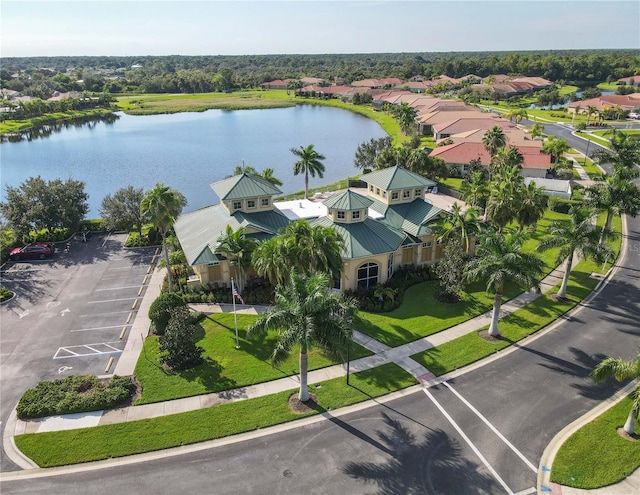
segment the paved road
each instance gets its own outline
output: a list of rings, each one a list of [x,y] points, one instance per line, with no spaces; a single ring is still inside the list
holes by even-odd
[[[1,273],[3,285],[16,292],[16,298],[0,307],[2,322],[0,365],[0,392],[2,396],[0,407],[0,419],[4,422],[24,391],[43,380],[50,380],[74,374],[90,374],[103,375],[110,358],[114,358],[113,369],[123,347],[130,324],[133,303],[144,295],[144,280],[154,252],[153,248],[128,250],[123,249],[124,235],[95,235],[86,243],[72,242],[70,249],[64,253],[63,244],[51,260],[7,264]],[[6,457],[2,449],[0,468],[4,471],[18,469]]]
[[[3,483],[3,494],[33,493],[67,494],[94,493],[270,493],[432,493],[436,494],[513,493],[533,493],[539,459],[546,445],[558,431],[618,389],[617,384],[607,383],[596,386],[586,376],[596,363],[606,355],[630,358],[637,352],[640,329],[640,219],[630,219],[627,246],[619,262],[621,267],[595,300],[553,330],[501,358],[439,386],[337,418],[238,443],[167,458],[94,471]]]

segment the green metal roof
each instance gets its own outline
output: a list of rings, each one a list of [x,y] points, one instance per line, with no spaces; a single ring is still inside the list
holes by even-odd
[[[210,186],[222,201],[257,197],[262,196],[271,196],[280,194],[283,192],[261,177],[244,173],[214,183]]]
[[[393,205],[388,205],[380,201],[375,200],[371,207],[375,211],[385,216],[378,220],[393,228],[400,229],[413,236],[420,236],[432,233],[430,225],[437,217],[443,213],[443,210],[421,199],[416,199],[409,203],[404,203]]]
[[[373,202],[373,200],[367,197],[361,195],[350,190],[347,190],[343,192],[332,196],[324,201],[322,202],[327,208],[332,209],[349,211],[350,210],[356,210],[367,209]]]
[[[253,213],[247,213],[237,212],[230,216],[226,210],[220,203],[212,206],[181,215],[174,224],[174,229],[179,239],[189,265],[203,264],[226,259],[220,255],[215,253],[218,243],[217,239],[224,233],[228,224],[236,231],[240,226],[259,231],[256,233],[249,233],[248,236],[254,236],[261,239],[271,237],[277,234],[280,228],[284,227],[290,222],[282,213],[276,210]]]
[[[437,184],[431,180],[400,167],[395,166],[366,174],[361,176],[360,179],[372,185],[388,191],[391,190],[424,187],[426,186],[431,187]]]
[[[341,235],[345,243],[345,247],[342,254],[343,258],[359,258],[378,254],[395,252],[403,243],[407,236],[402,232],[387,226],[375,220],[368,218],[362,222],[352,223],[333,223],[329,217],[322,217],[310,222],[312,226],[319,225],[332,227]]]

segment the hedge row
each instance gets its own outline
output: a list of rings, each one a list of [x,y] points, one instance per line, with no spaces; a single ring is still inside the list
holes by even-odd
[[[48,416],[101,410],[115,407],[129,400],[134,392],[136,387],[130,378],[114,375],[107,385],[94,375],[73,375],[65,378],[41,382],[37,386],[26,391],[21,398],[17,407],[17,414],[20,419],[37,418]]]

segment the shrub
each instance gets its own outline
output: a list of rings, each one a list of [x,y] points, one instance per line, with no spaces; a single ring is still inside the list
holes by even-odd
[[[567,214],[572,206],[582,204],[580,201],[568,200],[563,199],[557,196],[551,196],[548,201],[548,207],[553,211],[559,213]]]
[[[0,288],[0,302],[9,299],[13,296],[13,292],[8,289],[3,287],[4,288]]]
[[[174,308],[170,310],[171,317],[169,321],[164,334],[159,338],[160,350],[167,353],[160,358],[163,364],[176,371],[184,370],[193,367],[201,362],[204,349],[195,343],[197,331],[200,327],[193,322],[193,318],[188,309],[184,306]]]
[[[153,332],[158,335],[163,335],[171,317],[170,311],[174,308],[185,306],[186,304],[182,297],[178,294],[174,292],[164,292],[151,304],[148,315],[151,321]]]
[[[37,386],[26,391],[21,398],[17,407],[17,414],[20,419],[36,418],[55,415],[101,410],[115,407],[127,401],[135,391],[135,386],[130,378],[114,375],[107,385],[94,375],[74,375],[66,378],[41,382]]]
[[[572,169],[568,168],[559,168],[555,170],[555,176],[557,179],[564,180],[568,180],[572,178],[573,177],[573,173]]]

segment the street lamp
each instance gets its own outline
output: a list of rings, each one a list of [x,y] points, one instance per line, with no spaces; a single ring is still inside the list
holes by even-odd
[[[347,363],[346,380],[346,384],[349,385],[350,365],[350,346],[351,338],[348,338],[347,343]]]
[[[590,142],[590,139],[587,139],[587,147],[585,155],[584,164],[583,166],[587,166],[586,165],[588,154]]]

